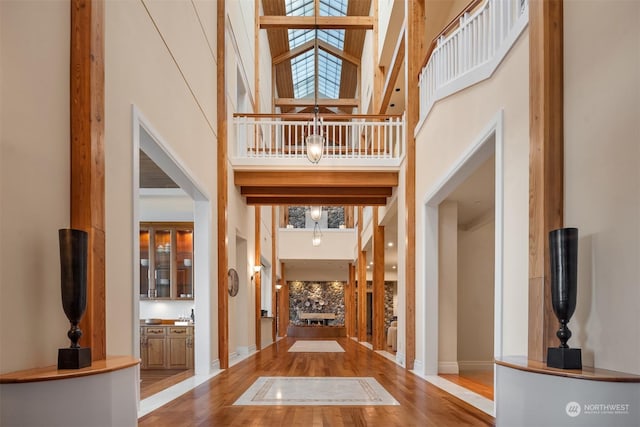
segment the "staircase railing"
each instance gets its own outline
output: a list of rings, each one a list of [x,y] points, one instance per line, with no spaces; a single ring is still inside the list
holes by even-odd
[[[420,98],[420,122],[424,121],[436,101],[474,84],[491,76],[528,22],[528,0],[474,0],[433,41],[426,55],[425,62],[419,76]]]

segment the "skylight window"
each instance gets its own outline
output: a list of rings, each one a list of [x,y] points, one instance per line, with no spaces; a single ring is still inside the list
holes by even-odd
[[[339,98],[340,78],[342,66],[342,60],[322,50],[318,50],[318,89],[320,97],[333,98]],[[315,72],[314,51],[312,50],[300,55],[291,60],[294,91],[294,98],[314,97]],[[314,0],[285,0],[286,16],[313,16]],[[320,16],[346,16],[348,0],[319,0]],[[315,30],[303,29],[288,29],[289,48],[293,49],[308,42],[313,41],[316,34]],[[345,30],[318,30],[318,39],[323,41],[340,50],[344,49]]]

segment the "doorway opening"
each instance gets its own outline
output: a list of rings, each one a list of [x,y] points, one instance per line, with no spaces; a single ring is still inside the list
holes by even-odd
[[[425,351],[424,375],[452,375],[448,379],[457,381],[462,387],[473,389],[482,396],[492,398],[494,381],[493,360],[502,355],[503,187],[503,113],[500,111],[454,166],[427,195],[424,204],[425,256],[424,282],[425,286],[424,299]]]
[[[159,392],[195,374],[210,374],[210,293],[208,284],[210,251],[210,200],[175,153],[134,106],[133,111],[133,268],[134,354],[142,359],[140,395],[142,399]]]

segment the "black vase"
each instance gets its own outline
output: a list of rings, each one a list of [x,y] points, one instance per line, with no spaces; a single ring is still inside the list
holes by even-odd
[[[564,369],[581,369],[581,349],[570,349],[567,343],[572,334],[567,325],[576,308],[577,294],[577,264],[578,242],[578,228],[562,228],[549,232],[549,240],[551,275],[551,301],[553,310],[560,323],[560,327],[556,334],[560,341],[560,346],[556,348],[549,348],[547,354],[547,366]]]
[[[82,333],[78,325],[86,309],[87,291],[87,265],[88,233],[82,230],[70,229],[59,229],[59,238],[61,274],[61,293],[63,309],[72,326],[67,334],[72,343],[69,348],[58,349],[58,369],[78,369],[91,365],[91,353],[90,348],[81,348],[78,343]]]

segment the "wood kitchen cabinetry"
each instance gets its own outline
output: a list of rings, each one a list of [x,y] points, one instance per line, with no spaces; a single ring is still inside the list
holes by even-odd
[[[194,362],[194,345],[193,326],[183,326],[160,325],[156,326],[141,326],[140,342],[141,348],[141,369],[192,369]]]
[[[146,222],[140,224],[140,299],[193,299],[193,222],[185,222],[167,223],[161,222]]]

